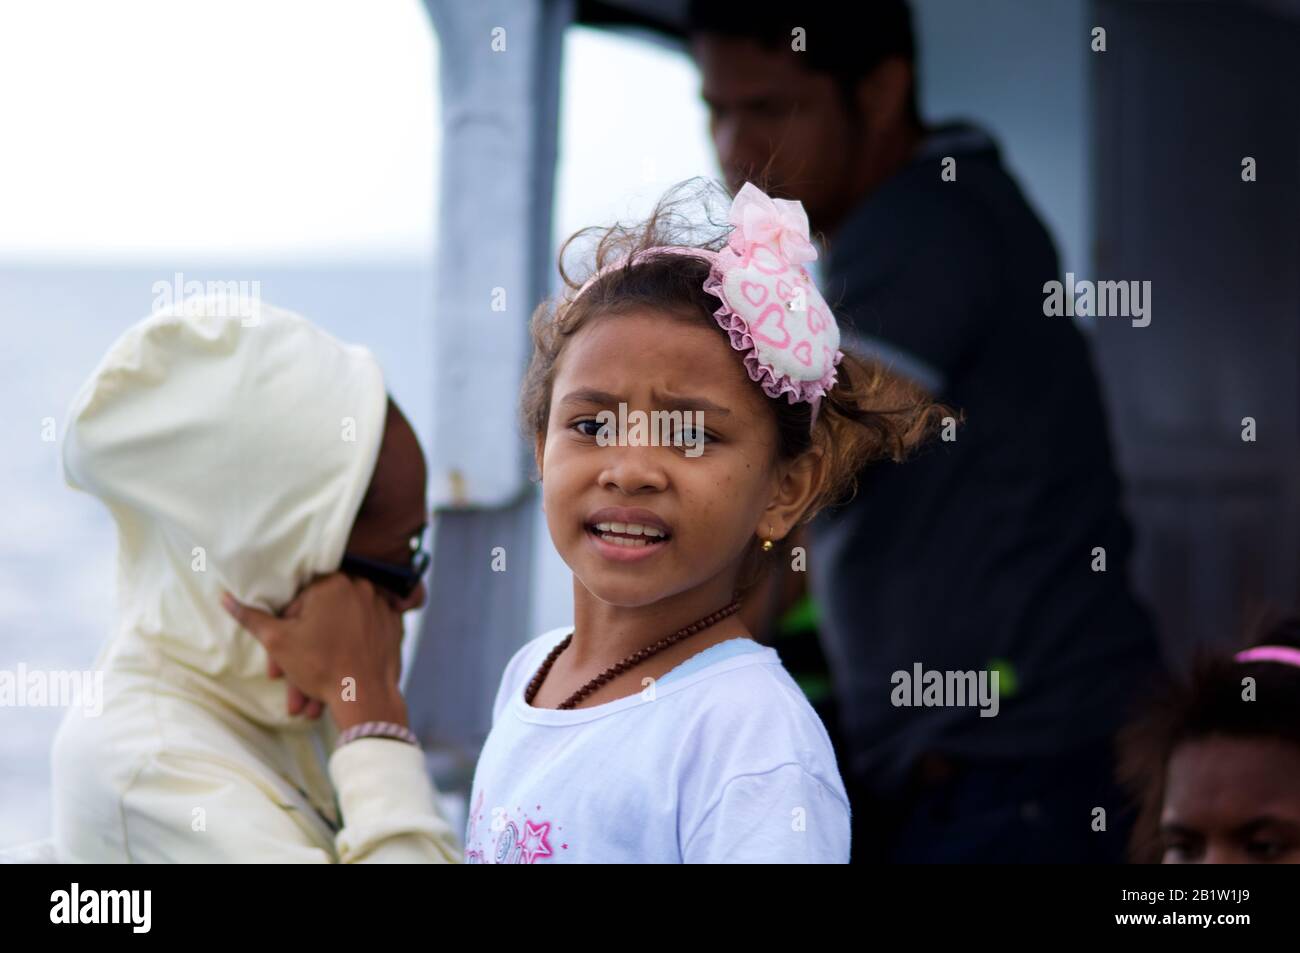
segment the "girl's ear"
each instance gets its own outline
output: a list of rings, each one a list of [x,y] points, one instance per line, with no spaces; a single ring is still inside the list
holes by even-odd
[[[766,540],[770,531],[772,538],[778,540],[783,539],[791,532],[812,503],[821,487],[826,463],[823,448],[814,447],[788,463],[782,464],[775,495],[764,512],[761,523],[756,532]]]

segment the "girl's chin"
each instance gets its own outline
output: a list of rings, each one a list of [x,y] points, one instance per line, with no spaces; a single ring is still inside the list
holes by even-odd
[[[575,578],[592,598],[605,605],[625,609],[639,609],[656,604],[672,596],[676,590],[651,584],[651,580],[624,575],[620,578],[603,569],[575,574]]]
[[[631,609],[645,607],[671,597],[682,590],[682,586],[673,584],[672,574],[664,571],[665,566],[656,559],[641,561],[625,561],[609,560],[593,553],[584,545],[575,559],[565,559],[576,581],[597,600],[608,605]]]

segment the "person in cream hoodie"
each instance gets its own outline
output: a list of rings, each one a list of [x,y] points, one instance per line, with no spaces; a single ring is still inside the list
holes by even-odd
[[[71,708],[58,730],[52,755],[55,848],[64,862],[456,862],[462,852],[437,806],[419,746],[391,737],[361,737],[334,748],[340,730],[371,720],[406,724],[398,685],[402,612],[423,602],[423,586],[403,597],[338,571],[344,554],[392,563],[410,557],[409,538],[425,521],[423,459],[409,425],[388,397],[380,368],[367,350],[338,341],[297,314],[254,301],[190,299],[139,322],[119,337],[72,402],[61,452],[67,483],[104,501],[118,531],[117,620],[94,666],[104,672],[104,707],[98,718]],[[247,606],[330,631],[333,638],[391,643],[375,655],[391,661],[373,670],[354,671],[353,689],[310,700],[286,682],[259,642],[222,607],[223,591]]]

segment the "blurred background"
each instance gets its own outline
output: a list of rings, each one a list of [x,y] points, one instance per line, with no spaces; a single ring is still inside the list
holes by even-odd
[[[439,444],[442,291],[438,265],[445,212],[444,117],[448,40],[419,0],[46,2],[0,4],[0,224],[0,495],[0,668],[87,669],[111,629],[115,559],[112,522],[97,501],[67,489],[59,472],[58,443],[42,439],[42,421],[58,420],[110,342],[151,309],[156,281],[257,281],[264,300],[302,313],[340,337],[372,348],[425,447]],[[923,118],[972,118],[997,136],[1008,164],[1056,239],[1063,273],[1153,280],[1155,320],[1141,335],[1089,324],[1138,538],[1135,581],[1156,614],[1169,655],[1234,635],[1244,612],[1259,602],[1300,603],[1300,165],[1300,6],[1283,0],[1221,4],[1060,0],[914,0]],[[667,187],[690,176],[718,174],[695,68],[672,32],[682,4],[647,1],[565,5],[554,110],[540,105],[535,121],[554,125],[554,201],[538,215],[549,240],[529,252],[551,276],[557,243],[579,227],[643,214]],[[497,642],[469,635],[448,655],[422,619],[410,618],[412,670],[422,692],[447,701],[412,705],[448,791],[465,784],[503,661],[518,643],[570,619],[571,583],[538,522],[520,524],[534,548],[515,599],[525,618]],[[49,748],[60,709],[0,708],[0,846],[49,834]],[[1203,183],[1253,152],[1270,154],[1245,210]],[[1125,37],[1100,58],[1089,51],[1087,33],[1096,22]],[[1241,418],[1267,419],[1248,459],[1239,453]],[[510,225],[485,215],[458,255]],[[455,680],[465,653],[475,656],[474,677]],[[512,312],[521,331],[532,302]]]

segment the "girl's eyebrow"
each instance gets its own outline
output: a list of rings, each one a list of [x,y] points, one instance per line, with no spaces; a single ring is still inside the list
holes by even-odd
[[[657,405],[670,410],[700,410],[718,416],[730,416],[727,409],[704,398],[682,395],[684,396],[666,396],[656,401]],[[592,388],[581,388],[566,394],[560,403],[594,404],[604,406],[615,405],[626,402],[625,398]]]

